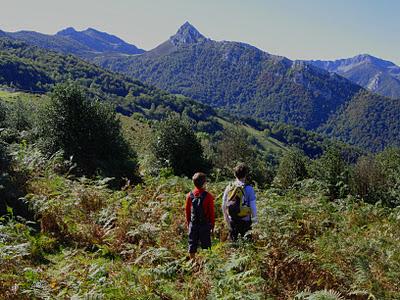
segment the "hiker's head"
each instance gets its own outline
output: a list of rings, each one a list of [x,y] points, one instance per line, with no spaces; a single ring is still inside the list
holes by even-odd
[[[246,179],[247,176],[249,172],[249,169],[247,165],[243,163],[239,163],[234,169],[234,175],[237,179],[242,180]]]
[[[195,186],[195,187],[200,188],[202,188],[206,182],[206,176],[205,174],[201,172],[198,172],[193,175],[192,179]]]

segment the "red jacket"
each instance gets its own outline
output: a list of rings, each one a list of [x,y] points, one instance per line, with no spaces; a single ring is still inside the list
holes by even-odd
[[[215,222],[214,207],[214,198],[208,191],[207,194],[203,202],[203,209],[207,220],[211,225],[213,229],[214,227]],[[185,207],[186,215],[186,220],[187,224],[189,224],[191,219],[191,214],[192,202],[190,197],[190,193],[188,193],[186,197],[186,203]],[[195,197],[197,197],[201,195],[201,193],[205,191],[204,189],[198,189],[197,187],[192,191]]]

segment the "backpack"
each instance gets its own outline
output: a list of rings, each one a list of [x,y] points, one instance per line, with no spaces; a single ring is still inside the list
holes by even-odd
[[[234,185],[236,184],[232,184],[229,188],[227,200],[227,206],[226,204],[227,211],[232,220],[238,220],[251,214],[251,210],[249,206],[244,204],[243,201],[245,193],[244,188],[245,187],[239,186]]]
[[[194,192],[190,192],[190,196],[192,204],[191,209],[191,223],[194,224],[207,224],[207,220],[204,211],[203,207],[203,203],[207,195],[207,194],[206,190],[198,197],[197,197],[192,193]]]

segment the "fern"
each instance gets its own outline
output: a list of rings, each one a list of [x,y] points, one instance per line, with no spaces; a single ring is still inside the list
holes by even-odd
[[[296,295],[294,299],[301,300],[346,300],[339,292],[332,290],[319,290],[321,291],[309,292],[302,292]]]

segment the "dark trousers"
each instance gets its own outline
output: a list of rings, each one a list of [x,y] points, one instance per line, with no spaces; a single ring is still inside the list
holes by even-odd
[[[189,253],[196,253],[199,245],[200,244],[202,249],[207,249],[211,248],[211,225],[209,224],[194,224],[190,223],[189,226]]]
[[[230,227],[229,237],[231,241],[236,241],[239,235],[240,234],[243,238],[249,230],[251,230],[251,226],[252,222],[251,221],[239,220],[232,220],[230,224],[231,229]]]

